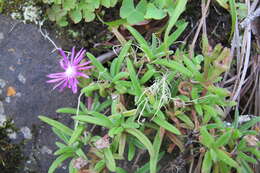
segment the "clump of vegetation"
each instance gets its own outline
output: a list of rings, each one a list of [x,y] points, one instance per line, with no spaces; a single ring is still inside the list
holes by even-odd
[[[114,58],[96,57],[92,54],[82,49],[77,52],[74,47],[68,54],[58,48],[63,58],[60,63],[63,72],[48,75],[50,83],[56,83],[54,89],[58,87],[62,90],[66,87],[77,93],[79,87],[81,88],[77,108],[59,108],[57,113],[71,114],[74,121],[74,127],[70,128],[60,122],[44,116],[38,116],[41,120],[52,126],[52,130],[61,139],[55,143],[58,149],[54,154],[57,158],[50,167],[48,173],[53,173],[65,160],[70,159],[69,168],[69,173],[100,172],[118,172],[153,173],[185,168],[194,173],[229,173],[233,172],[242,173],[256,173],[255,165],[259,163],[260,157],[259,126],[260,118],[255,115],[243,121],[243,114],[249,105],[248,101],[244,109],[240,106],[239,94],[243,85],[252,78],[246,80],[249,54],[251,37],[249,27],[243,38],[243,43],[240,54],[240,39],[238,21],[244,18],[246,9],[251,4],[238,3],[234,0],[215,0],[218,4],[227,10],[231,16],[231,28],[229,40],[232,40],[232,48],[218,44],[210,44],[207,32],[206,18],[210,5],[210,0],[201,0],[202,15],[191,45],[187,45],[186,39],[173,49],[172,47],[186,29],[188,22],[181,18],[187,4],[188,0],[142,0],[138,1],[130,0],[105,0],[42,0],[51,6],[47,10],[48,18],[61,26],[68,25],[69,18],[76,24],[84,20],[88,22],[94,20],[96,16],[103,22],[114,35],[120,45]],[[121,19],[110,22],[103,21],[102,16],[99,16],[100,9],[104,7],[109,8],[118,5],[120,6],[119,15]],[[129,168],[122,166],[121,161],[137,163],[141,152],[150,157],[144,164]],[[142,29],[150,29],[149,23],[155,21],[164,23],[145,38],[142,34]],[[235,80],[232,76],[227,83],[236,80],[234,86],[225,85],[225,80],[233,74],[235,65],[239,73]],[[164,166],[161,162],[168,154],[175,157]],[[253,68],[254,73],[250,78],[259,73]],[[201,36],[200,45],[195,41]],[[178,166],[173,160],[181,160]],[[237,63],[235,56],[242,57]],[[188,153],[189,158],[184,158],[184,153]],[[252,100],[255,96],[251,95],[248,99]],[[248,90],[249,86],[243,89]],[[255,108],[256,112],[260,109]]]
[[[0,0],[0,13],[3,11],[4,1],[5,0]]]
[[[17,131],[17,130],[11,120],[7,120],[7,121],[3,123],[3,126],[0,126],[0,166],[1,172],[8,173],[16,173],[21,172],[22,163],[25,159],[22,152],[22,148],[23,144],[22,143],[16,144],[12,143],[10,137],[9,139],[9,134],[13,133],[13,132]]]
[[[59,0],[43,0],[43,2],[51,5],[51,7],[47,10],[47,14],[50,20],[53,21],[57,22],[58,25],[63,26],[67,26],[68,24],[68,17],[75,23],[79,23],[82,19],[86,22],[90,22],[94,20],[96,16],[94,11],[103,7],[109,8],[113,7],[117,4],[118,0],[94,0],[96,1],[90,0],[79,0],[81,1],[75,0],[63,0],[65,1]]]
[[[44,116],[38,117],[43,121],[51,125],[53,130],[63,142],[56,142],[58,149],[54,154],[59,156],[50,167],[49,173],[53,172],[64,160],[71,158],[69,169],[71,173],[76,172],[146,172],[155,173],[160,171],[160,160],[166,152],[170,153],[174,151],[187,152],[191,155],[190,161],[185,161],[185,166],[190,166],[190,170],[197,172],[253,172],[252,165],[257,163],[260,158],[258,134],[258,130],[254,128],[255,124],[260,121],[260,117],[256,117],[243,124],[239,119],[239,112],[233,113],[234,120],[227,123],[225,109],[237,104],[229,99],[231,93],[226,89],[221,87],[217,84],[222,81],[222,75],[229,70],[232,59],[231,50],[218,44],[213,47],[208,43],[208,36],[204,33],[202,39],[202,48],[201,53],[191,53],[192,51],[180,47],[174,51],[169,48],[179,37],[186,27],[187,23],[178,19],[185,8],[187,1],[176,1],[173,11],[169,10],[169,20],[164,29],[163,40],[153,34],[149,42],[130,24],[133,16],[137,15],[141,18],[138,9],[147,10],[149,6],[144,6],[145,1],[140,1],[135,8],[132,0],[124,0],[121,9],[121,17],[126,17],[126,21],[119,20],[114,22],[106,23],[122,45],[120,53],[105,67],[98,58],[88,52],[87,56],[94,68],[89,69],[85,72],[89,79],[80,78],[79,86],[82,87],[77,108],[61,108],[56,112],[74,115],[74,130],[59,122]],[[58,79],[54,81],[63,87],[71,88],[74,93],[76,88],[72,86],[79,76],[75,74],[81,74],[81,68],[70,69],[74,66],[65,65],[63,74],[67,76],[65,81],[57,80],[62,76],[54,76]],[[117,161],[122,160],[132,161],[137,155],[138,150],[146,150],[150,158],[146,164],[126,170],[118,166]],[[124,27],[136,40],[127,40],[118,30],[119,26]],[[66,62],[72,62],[78,59],[82,59],[81,54],[75,55],[74,49]],[[103,130],[99,132],[91,133],[97,126],[101,126]],[[80,98],[84,94],[88,101],[84,103]],[[74,75],[70,75],[72,70]]]

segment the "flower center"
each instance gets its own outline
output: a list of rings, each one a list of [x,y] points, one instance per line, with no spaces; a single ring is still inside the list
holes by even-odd
[[[67,77],[73,77],[74,76],[76,71],[74,70],[76,69],[71,66],[68,66],[68,67],[65,72]]]

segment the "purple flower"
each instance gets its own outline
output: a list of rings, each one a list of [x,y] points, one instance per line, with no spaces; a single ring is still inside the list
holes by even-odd
[[[84,57],[86,51],[82,48],[75,56],[75,47],[72,48],[71,56],[69,58],[62,49],[59,49],[60,52],[63,58],[63,59],[60,60],[60,65],[64,70],[64,72],[50,74],[46,76],[52,79],[47,81],[47,83],[58,83],[52,88],[54,89],[58,87],[59,87],[61,92],[65,87],[71,88],[73,92],[73,93],[77,93],[77,86],[80,82],[76,79],[79,77],[89,78],[89,76],[80,71],[93,68],[93,66],[86,66],[92,62],[90,61],[80,63],[81,61]]]

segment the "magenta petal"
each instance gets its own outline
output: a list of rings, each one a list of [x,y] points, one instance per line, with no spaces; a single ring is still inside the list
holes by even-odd
[[[68,85],[68,81],[66,80],[60,87],[60,91],[61,91]]]
[[[86,51],[84,49],[79,56],[80,57],[75,58],[75,59],[74,63],[77,64],[83,59]]]
[[[63,80],[63,78],[56,78],[58,79],[52,79],[45,82],[49,83],[53,83]]]
[[[47,77],[52,78],[63,77],[65,74],[65,72],[61,72],[59,73],[55,73],[47,75]]]
[[[88,66],[86,67],[79,67],[78,70],[85,70],[90,69],[95,67],[93,66]]]
[[[89,78],[89,76],[83,73],[79,72],[78,73],[77,72],[78,76],[83,76],[81,77]]]
[[[61,67],[65,70],[66,70],[67,66],[67,62],[65,65],[64,60],[65,59],[61,59],[59,62]]]
[[[81,48],[79,52],[76,54],[75,59],[75,60],[79,58],[77,57],[80,57],[82,55],[82,51],[85,49]]]
[[[75,45],[72,49],[71,56],[70,55],[71,62],[72,64],[74,60],[75,50]]]
[[[58,49],[63,58],[66,64],[68,61],[68,59],[65,53],[62,49]]]
[[[90,64],[91,62],[92,61],[88,61],[83,63],[82,63],[77,66],[81,67],[79,66],[84,66]]]
[[[53,87],[53,90],[60,86],[64,81],[65,83],[65,79],[63,80],[57,84]]]
[[[72,90],[74,94],[77,93],[77,84],[75,82],[73,86],[72,84]]]

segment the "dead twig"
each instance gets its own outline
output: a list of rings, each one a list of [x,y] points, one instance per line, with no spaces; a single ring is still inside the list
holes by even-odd
[[[211,0],[208,0],[206,5],[204,9],[202,6],[202,17],[201,17],[199,25],[195,34],[194,38],[190,47],[189,54],[190,58],[192,58],[194,54],[194,50],[196,42],[198,38],[200,32],[202,28],[204,23],[205,23],[205,19],[207,16],[208,11]]]
[[[244,28],[248,26],[250,23],[251,25],[251,22],[255,19],[260,16],[260,6],[259,8],[249,14],[240,24],[242,28]]]

